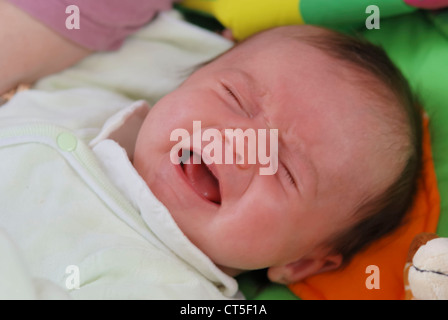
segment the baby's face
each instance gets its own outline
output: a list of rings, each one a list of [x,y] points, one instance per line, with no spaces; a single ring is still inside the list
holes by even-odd
[[[365,105],[365,98],[354,84],[342,78],[352,72],[337,66],[336,62],[318,50],[296,40],[290,40],[278,31],[266,33],[240,45],[196,72],[179,88],[159,101],[150,112],[139,134],[134,157],[134,165],[158,199],[168,208],[176,222],[188,238],[217,264],[229,271],[248,270],[287,264],[301,258],[311,257],[324,240],[352,224],[355,206],[374,190],[381,189],[386,181],[379,170],[387,159],[373,151],[373,142],[367,138],[375,129],[375,123]],[[172,163],[170,153],[178,142],[169,138],[175,129],[185,129],[193,136],[193,121],[200,121],[202,130],[215,129],[222,132],[226,129],[278,130],[278,169],[274,175],[260,175],[260,164],[210,164],[208,169]],[[207,141],[201,143],[201,149],[207,145]]]

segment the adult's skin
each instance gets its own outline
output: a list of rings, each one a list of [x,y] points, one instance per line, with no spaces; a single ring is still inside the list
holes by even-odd
[[[31,83],[42,77],[62,70],[74,64],[89,55],[91,51],[72,42],[66,39],[16,7],[4,0],[0,0],[0,41],[1,45],[0,56],[0,95],[22,83]]]

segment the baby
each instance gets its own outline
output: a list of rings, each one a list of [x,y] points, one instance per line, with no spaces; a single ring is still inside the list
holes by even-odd
[[[162,201],[186,236],[228,274],[236,275],[243,271],[269,267],[270,280],[286,283],[298,281],[308,276],[340,267],[360,248],[398,225],[411,199],[419,165],[420,120],[406,82],[378,48],[329,31],[308,26],[304,27],[283,27],[262,33],[242,43],[196,72],[177,90],[165,97],[152,108],[139,133],[134,154],[134,165],[155,195]],[[170,160],[170,151],[176,143],[170,140],[170,133],[177,128],[191,129],[193,122],[201,120],[202,129],[213,128],[222,131],[228,128],[279,129],[278,173],[270,176],[259,175],[258,164],[213,164],[210,169],[219,184],[219,202],[208,200],[198,182]]]
[[[233,277],[245,271],[267,268],[270,280],[285,284],[299,281],[311,275],[336,269],[347,263],[356,252],[398,226],[411,203],[420,166],[421,119],[406,81],[381,50],[374,46],[331,31],[310,26],[289,26],[269,30],[252,37],[197,70],[177,89],[160,100],[147,114],[143,112],[141,127],[136,126],[137,138],[122,144],[126,148],[133,167],[157,199],[162,203],[186,238],[226,276]],[[178,144],[170,137],[176,129],[185,129],[193,136],[193,124],[199,120],[203,131],[214,128],[218,133],[230,129],[277,130],[278,151],[275,155],[278,169],[270,175],[259,175],[261,164],[245,162],[184,164],[172,162],[172,150]],[[160,227],[154,227],[160,217],[156,215],[149,219],[140,214],[159,239],[170,241],[171,234],[160,234]],[[198,149],[191,149],[194,156],[208,157],[203,142]],[[62,144],[72,150],[77,147],[69,136],[63,136]],[[210,277],[210,268],[204,273],[218,287],[224,276]],[[191,287],[182,287],[183,298],[201,297],[190,293]],[[170,278],[174,282],[157,291],[163,296],[178,278]],[[180,255],[189,263],[187,255],[179,250]],[[204,270],[202,259],[196,270]],[[208,290],[203,297],[214,297]],[[166,269],[173,268],[168,261]]]

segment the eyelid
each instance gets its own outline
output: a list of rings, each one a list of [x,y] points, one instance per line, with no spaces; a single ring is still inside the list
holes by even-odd
[[[223,84],[224,87],[227,92],[232,98],[238,102],[238,104],[240,104],[240,100],[238,98],[234,93],[227,85]]]
[[[295,187],[297,186],[294,176],[293,176],[288,168],[284,164],[280,162],[280,166],[282,167],[284,174],[288,180],[289,183]]]
[[[222,85],[222,86],[228,95],[231,96],[234,101],[236,101],[242,112],[243,111],[244,112],[246,116],[252,118],[252,115],[247,111],[242,102],[242,100],[238,93],[232,86],[227,84],[223,82]]]

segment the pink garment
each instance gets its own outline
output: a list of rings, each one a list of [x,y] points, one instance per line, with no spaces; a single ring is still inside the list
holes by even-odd
[[[408,5],[420,8],[429,9],[439,9],[444,7],[448,7],[448,0],[404,0]]]
[[[158,12],[170,9],[172,5],[176,0],[7,0],[68,39],[84,47],[98,51],[103,50],[114,50],[119,48],[126,37],[140,28],[151,20]],[[68,29],[66,26],[66,21],[74,11],[66,12],[67,7],[71,5],[76,5],[79,9],[80,16],[79,23],[79,29]]]

